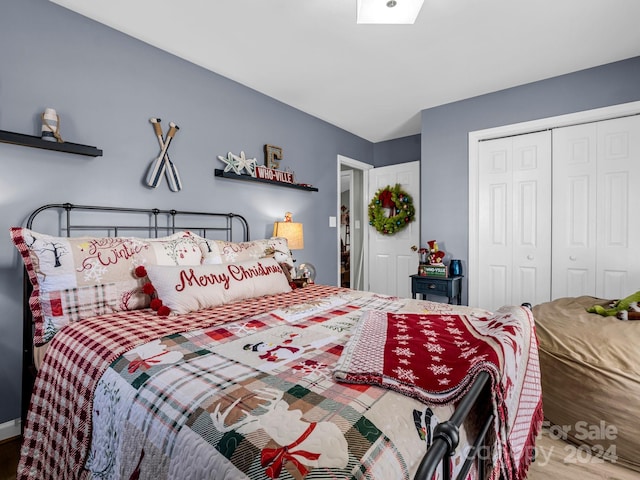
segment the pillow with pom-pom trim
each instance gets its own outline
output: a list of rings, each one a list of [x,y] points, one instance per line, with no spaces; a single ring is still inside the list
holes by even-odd
[[[272,258],[263,259],[227,264],[191,266],[147,266],[148,276],[162,305],[170,309],[171,313],[182,314],[246,299],[292,291],[280,264]]]

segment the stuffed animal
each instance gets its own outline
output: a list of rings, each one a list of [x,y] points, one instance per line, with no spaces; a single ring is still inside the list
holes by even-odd
[[[443,261],[445,254],[445,252],[439,250],[430,254],[430,260],[429,260],[431,265],[443,265]]]
[[[618,319],[623,320],[640,320],[640,304],[637,302],[633,302],[629,305],[629,309],[620,311],[616,315]]]
[[[445,256],[445,251],[440,250],[436,240],[432,240],[427,242],[429,246],[429,263],[432,265],[443,265],[443,260]]]
[[[615,316],[621,320],[640,320],[640,291],[639,291],[623,299],[612,302],[607,309],[600,305],[596,305],[587,309],[588,313],[596,313],[603,316]]]

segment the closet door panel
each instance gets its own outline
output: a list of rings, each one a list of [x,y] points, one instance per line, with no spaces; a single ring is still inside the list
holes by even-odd
[[[591,292],[595,285],[593,269],[569,268],[564,272],[563,278],[564,284],[562,285],[564,288],[562,297],[575,297],[585,295],[585,292]]]
[[[480,144],[479,173],[479,269],[479,306],[493,311],[505,304],[540,303],[550,299],[551,232],[550,228],[551,206],[551,149],[549,131],[487,141]]]
[[[597,168],[598,186],[597,219],[598,224],[596,261],[598,273],[596,279],[596,296],[604,298],[622,298],[640,289],[640,223],[638,219],[637,208],[640,204],[640,116],[633,116],[598,122],[598,164]]]
[[[596,214],[597,132],[595,123],[553,129],[553,203],[552,226],[553,235],[552,256],[552,299],[589,294],[596,291]]]
[[[513,137],[513,271],[512,304],[518,304],[525,302],[536,304],[550,300],[551,250],[551,132],[546,131]]]
[[[512,219],[513,215],[512,194],[512,140],[508,138],[483,142],[480,146],[479,171],[479,269],[479,299],[478,306],[491,310],[495,309],[510,302],[512,280]]]

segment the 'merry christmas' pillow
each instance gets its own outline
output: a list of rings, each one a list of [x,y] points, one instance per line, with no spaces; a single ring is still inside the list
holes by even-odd
[[[176,314],[182,314],[245,299],[291,291],[288,281],[278,262],[270,257],[261,259],[229,264],[191,266],[147,266],[147,275],[163,304]]]

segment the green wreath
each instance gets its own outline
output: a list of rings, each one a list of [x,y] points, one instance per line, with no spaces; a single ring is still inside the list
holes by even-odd
[[[393,188],[389,185],[378,190],[369,204],[369,224],[374,227],[377,231],[385,235],[391,235],[405,228],[415,217],[415,209],[413,205],[411,196],[401,189],[398,183]],[[391,209],[392,215],[389,217],[389,209]]]

